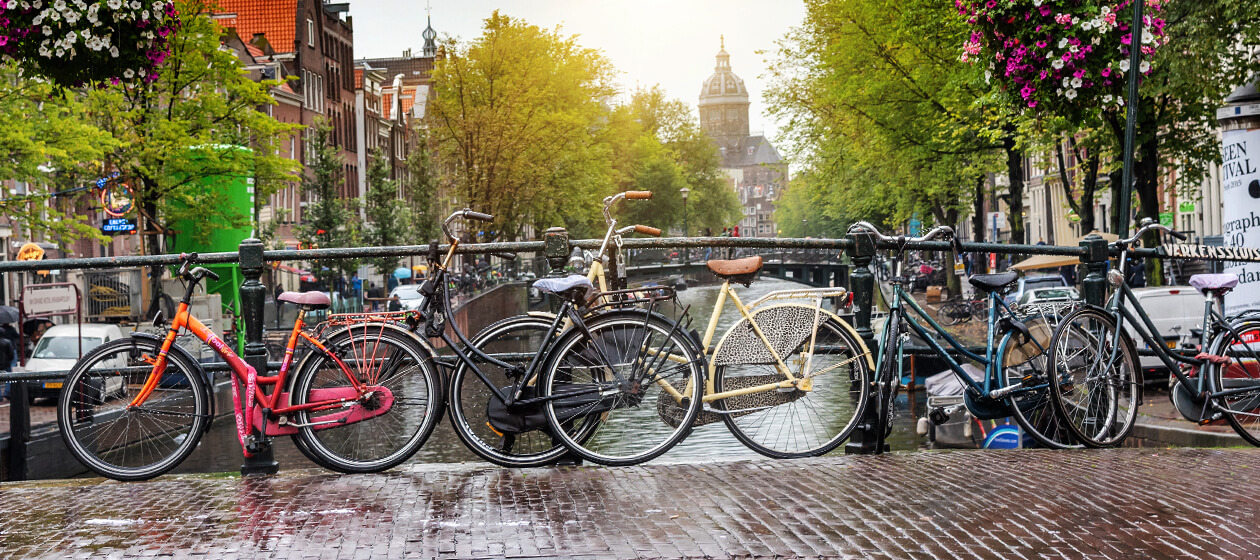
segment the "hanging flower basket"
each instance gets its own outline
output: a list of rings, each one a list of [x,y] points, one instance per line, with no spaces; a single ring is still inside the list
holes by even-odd
[[[986,64],[986,79],[996,79],[1017,104],[1039,113],[1073,116],[1089,110],[1116,110],[1124,105],[1131,46],[1142,45],[1143,61],[1138,71],[1148,75],[1151,71],[1150,55],[1165,42],[1165,21],[1158,16],[1162,7],[1158,0],[1146,0],[1143,35],[1135,40],[1130,30],[1131,0],[955,0],[958,11],[972,27],[972,32],[963,45],[961,58],[964,62]]]
[[[173,1],[156,0],[0,0],[0,56],[7,60],[16,60],[26,69],[63,87],[98,86],[125,81],[151,81],[157,78],[156,68],[169,55],[168,40],[175,31],[178,21]]]

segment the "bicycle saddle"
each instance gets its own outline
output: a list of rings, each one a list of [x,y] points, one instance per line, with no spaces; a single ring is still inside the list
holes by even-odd
[[[277,301],[293,303],[311,310],[328,309],[331,305],[331,300],[329,296],[322,292],[312,291],[310,292],[284,292],[276,298]]]
[[[968,280],[971,285],[980,290],[987,292],[995,291],[1005,287],[1015,282],[1018,277],[1016,272],[1003,272],[1005,273],[983,274],[971,275]]]
[[[534,281],[533,286],[543,292],[550,293],[579,305],[584,303],[595,290],[591,282],[587,277],[580,275],[572,275],[562,278],[545,278]]]
[[[1201,293],[1205,295],[1211,292],[1217,295],[1223,295],[1237,286],[1239,280],[1237,275],[1233,274],[1196,274],[1191,276],[1190,285],[1195,288]]]
[[[740,259],[728,260],[708,260],[705,265],[717,276],[721,279],[730,281],[749,286],[763,266],[762,256],[754,256]]]

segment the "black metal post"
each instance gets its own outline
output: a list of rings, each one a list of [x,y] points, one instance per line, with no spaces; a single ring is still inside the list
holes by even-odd
[[[30,416],[27,386],[25,381],[9,382],[10,391],[9,396],[10,401],[9,424],[8,462],[7,466],[8,476],[7,481],[27,480],[27,458],[28,444],[30,440]]]
[[[543,231],[544,253],[550,268],[549,277],[564,276],[564,268],[572,251],[567,230],[562,227],[553,227]],[[582,464],[582,458],[569,451],[555,462],[556,466],[573,466]],[[558,313],[560,309],[558,298],[550,297],[552,312]],[[559,440],[553,436],[553,444],[560,445]]]
[[[1090,235],[1080,241],[1079,245],[1086,250],[1086,254],[1082,256],[1081,261],[1085,265],[1087,273],[1082,282],[1083,297],[1087,303],[1100,306],[1104,304],[1106,296],[1106,273],[1108,257],[1106,240],[1097,235]]]
[[[873,353],[877,350],[875,335],[871,327],[871,319],[874,297],[874,276],[868,268],[877,252],[874,238],[868,235],[857,235],[849,234],[850,245],[846,250],[853,264],[849,279],[853,296],[854,326],[868,349]],[[882,436],[883,428],[878,425],[878,414],[879,406],[877,392],[872,391],[872,401],[868,401],[863,417],[845,447],[846,454],[877,454],[883,452]]]
[[[1120,190],[1120,200],[1112,202],[1119,205],[1120,216],[1118,234],[1122,237],[1127,237],[1132,212],[1130,208],[1133,188],[1133,172],[1136,130],[1136,122],[1138,117],[1139,89],[1142,36],[1144,31],[1144,20],[1143,15],[1144,1],[1135,1],[1133,5],[1133,18],[1130,27],[1130,43],[1126,127],[1124,143],[1122,182]]]
[[[264,268],[264,245],[259,239],[251,238],[242,241],[239,247],[240,268],[245,279],[239,290],[245,327],[246,342],[244,360],[257,371],[260,376],[268,374],[268,356],[263,340],[265,298],[267,289],[260,281]],[[275,474],[279,469],[278,464],[274,459],[271,438],[262,438],[260,433],[255,429],[255,443],[250,450],[252,456],[246,458],[241,470],[242,475]]]

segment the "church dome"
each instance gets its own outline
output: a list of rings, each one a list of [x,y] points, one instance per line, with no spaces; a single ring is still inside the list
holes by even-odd
[[[698,105],[723,104],[735,102],[747,103],[749,99],[748,92],[743,80],[732,72],[729,60],[729,55],[723,48],[716,55],[716,64],[714,73],[703,82]]]

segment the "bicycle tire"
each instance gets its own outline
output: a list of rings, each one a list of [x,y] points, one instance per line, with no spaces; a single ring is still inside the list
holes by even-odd
[[[419,450],[431,435],[441,417],[443,392],[442,379],[432,360],[432,352],[416,338],[396,327],[369,323],[350,327],[326,336],[324,344],[342,359],[359,382],[369,388],[379,388],[359,397],[354,405],[347,408],[340,405],[323,410],[299,410],[294,412],[295,421],[300,427],[294,438],[299,449],[320,466],[345,473],[364,473],[379,472],[402,464]],[[351,385],[338,365],[321,352],[299,366],[290,396],[293,405],[298,406],[312,402],[316,391],[344,390]],[[330,427],[320,422],[335,422],[340,418],[360,414],[371,415],[358,421]],[[385,399],[392,401],[387,412],[372,415]]]
[[[1257,393],[1241,393],[1216,398],[1224,416],[1231,426],[1245,441],[1254,446],[1260,446],[1260,357],[1255,340],[1260,334],[1260,321],[1241,321],[1231,326],[1237,334],[1225,331],[1216,336],[1209,347],[1209,354],[1230,357],[1230,364],[1207,363],[1207,371],[1211,374],[1212,392],[1251,386],[1257,386]]]
[[[1090,306],[1073,311],[1064,317],[1051,339],[1048,359],[1057,376],[1049,385],[1055,409],[1076,440],[1088,447],[1100,448],[1119,446],[1133,428],[1141,398],[1139,372],[1136,351],[1128,337],[1122,332],[1117,333],[1118,327],[1110,314],[1100,308]],[[1115,351],[1118,359],[1108,366],[1104,363]],[[1111,346],[1118,335],[1119,349]]]
[[[937,318],[939,322],[945,325],[950,326],[969,321],[971,317],[971,310],[963,304],[955,302],[948,302],[941,305],[937,310]]]
[[[556,462],[569,450],[546,430],[534,430],[515,434],[497,431],[489,422],[488,412],[492,399],[496,398],[482,379],[474,373],[461,361],[450,376],[447,393],[448,416],[457,435],[468,449],[483,459],[504,467],[519,468],[536,467]],[[526,315],[503,319],[483,329],[469,340],[473,346],[488,354],[508,353],[532,355],[538,351],[552,323],[550,319]],[[488,363],[476,365],[498,388],[509,388],[515,380],[508,376],[507,371]],[[528,366],[528,361],[521,365]]]
[[[833,318],[820,322],[814,335],[815,351],[811,357],[804,351],[810,342],[809,337],[782,359],[785,364],[804,364],[809,360],[812,372],[823,372],[820,377],[811,377],[812,385],[808,391],[797,389],[768,391],[712,401],[729,430],[741,443],[760,454],[774,458],[798,458],[820,456],[837,448],[848,438],[859,421],[869,393],[870,370],[864,345]],[[784,380],[775,363],[751,363],[716,366],[714,370],[714,391],[721,394],[730,384],[733,388]],[[746,414],[735,413],[731,408],[769,406]],[[741,378],[757,378],[743,384],[736,381]]]
[[[152,372],[152,365],[146,359],[157,359],[161,350],[161,341],[133,337],[106,343],[94,349],[77,362],[66,379],[57,402],[57,419],[63,441],[77,460],[100,476],[122,481],[147,480],[161,475],[176,467],[192,453],[209,422],[210,406],[201,369],[177,351],[166,354],[166,365],[159,382],[142,407],[128,406]]]
[[[550,397],[579,393],[609,382],[608,374],[611,369],[626,378],[623,384],[597,393],[546,402],[547,419],[553,432],[574,453],[589,461],[610,466],[628,466],[652,460],[684,440],[690,431],[703,403],[701,398],[674,399],[661,385],[667,383],[681,394],[689,389],[698,396],[704,388],[704,360],[691,338],[676,322],[638,309],[605,313],[589,318],[584,328],[575,328],[564,334],[554,348],[542,380],[543,396]],[[575,438],[571,433],[590,432],[583,438]],[[590,422],[597,422],[592,430],[583,429]],[[650,370],[655,379],[647,380]]]
[[[1011,394],[1005,399],[1017,424],[1040,446],[1052,449],[1071,449],[1083,447],[1064,423],[1053,405],[1049,386],[1048,353],[1031,342],[1020,344],[1015,333],[1008,333],[1002,338],[998,359],[1002,360],[1002,373],[1000,379],[1002,387],[1023,383],[1026,378],[1037,380],[1038,386]],[[1043,344],[1048,344],[1054,328],[1044,317],[1023,318],[1025,324],[1042,321],[1042,325],[1029,325],[1034,334],[1045,334],[1047,339]]]

